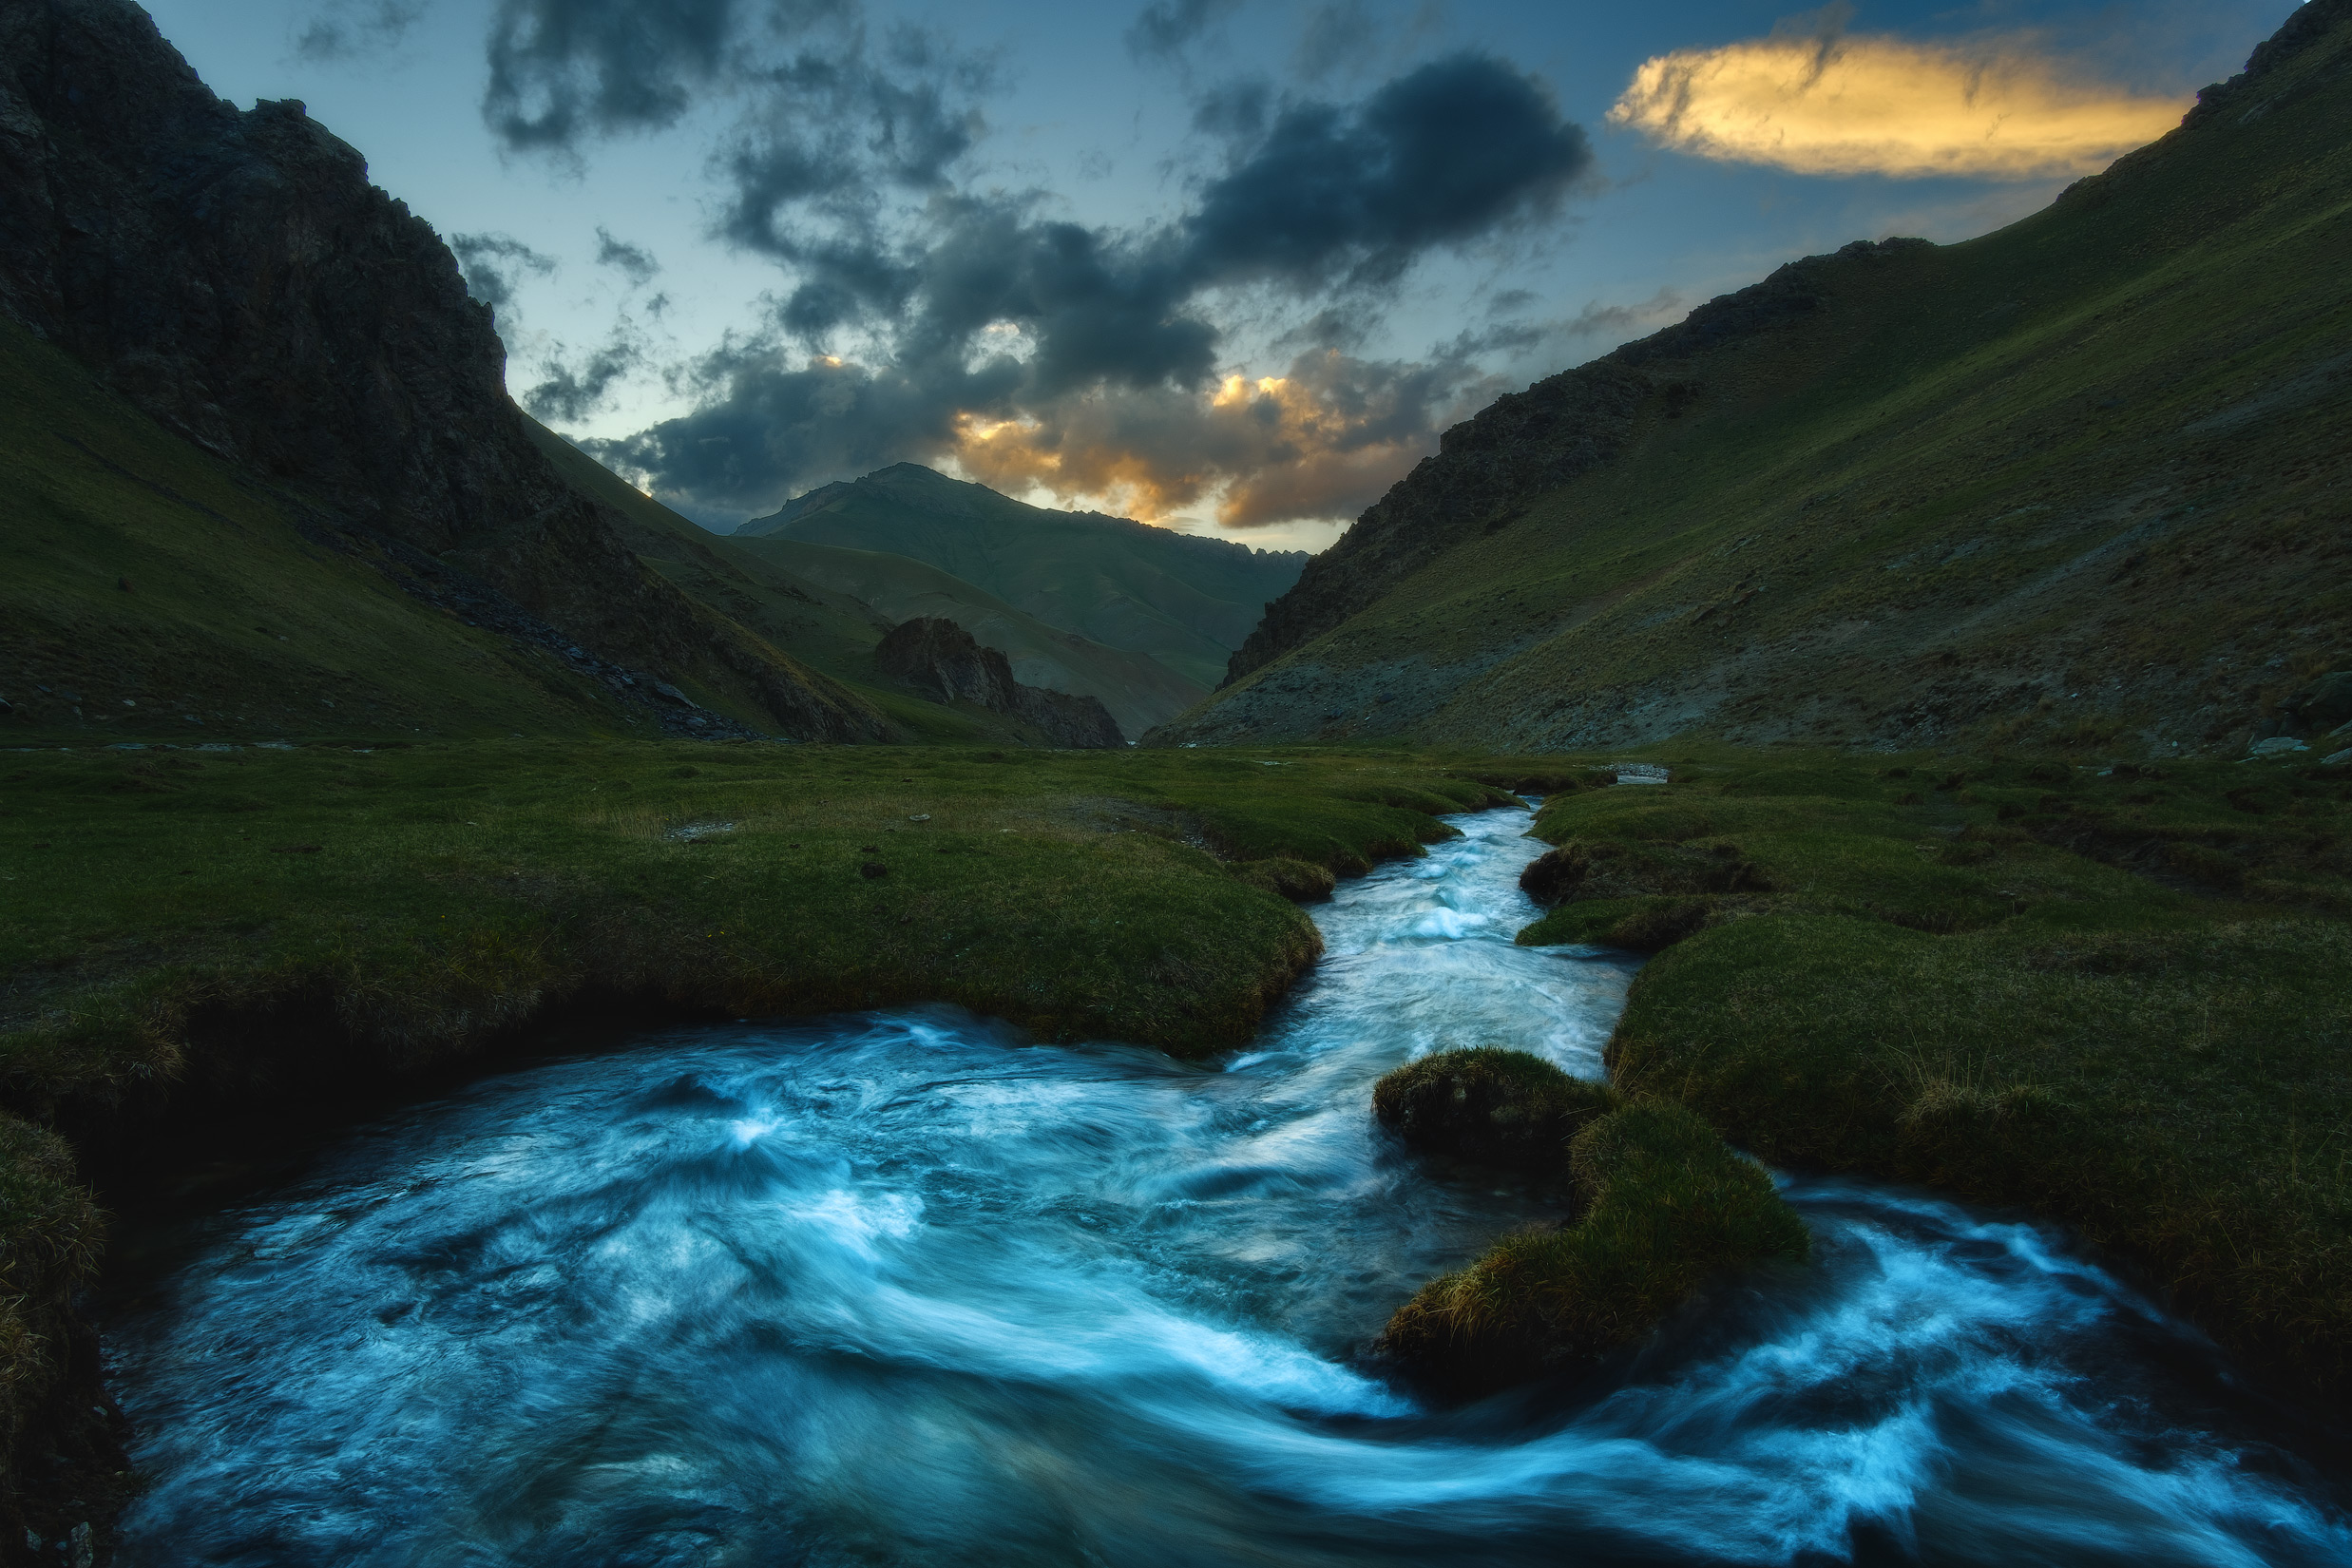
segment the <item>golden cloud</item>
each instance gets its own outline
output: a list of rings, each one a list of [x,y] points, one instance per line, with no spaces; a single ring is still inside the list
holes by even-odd
[[[2026,180],[2088,174],[2177,124],[2187,101],[2130,95],[2113,86],[2067,75],[2056,65],[2007,45],[1978,50],[1860,35],[1827,39],[1771,38],[1654,57],[1643,64],[1607,117],[1677,151],[1720,161],[1765,164],[1803,173]]]
[[[1282,376],[1227,375],[1214,390],[1192,394],[1167,390],[1103,392],[1058,403],[1038,416],[1005,420],[965,414],[956,420],[951,457],[969,477],[1011,494],[1033,488],[1144,521],[1162,522],[1207,501],[1220,525],[1242,527],[1357,515],[1435,445],[1436,431],[1492,397],[1499,387],[1476,373],[1433,376],[1412,367],[1369,363],[1329,351],[1303,356]]]

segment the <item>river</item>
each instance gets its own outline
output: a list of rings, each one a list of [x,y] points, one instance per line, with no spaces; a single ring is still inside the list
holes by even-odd
[[[535,1062],[351,1131],[291,1180],[138,1243],[169,1263],[109,1306],[107,1366],[152,1483],[123,1520],[124,1563],[277,1565],[1740,1563],[2229,1564],[2352,1562],[2352,1529],[2291,1421],[2240,1383],[2209,1346],[2045,1229],[1896,1189],[1807,1177],[1786,1185],[1817,1235],[1815,1264],[1727,1291],[1606,1372],[1457,1409],[1421,1403],[1363,1358],[1386,1317],[1417,1285],[1543,1211],[1531,1195],[1406,1156],[1368,1118],[1370,1085],[1386,1069],[1435,1047],[1510,1043],[1592,1076],[1636,965],[1621,955],[1517,947],[1526,817],[1503,810],[1454,819],[1465,835],[1351,883],[1315,913],[1329,951],[1251,1048],[1205,1065],[1120,1045],[1041,1046],[950,1008],[669,1030],[618,1049]]]

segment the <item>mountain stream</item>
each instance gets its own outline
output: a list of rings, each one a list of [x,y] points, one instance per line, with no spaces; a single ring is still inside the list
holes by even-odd
[[[1349,884],[1316,914],[1329,952],[1251,1048],[1204,1066],[1121,1045],[1041,1046],[949,1008],[668,1031],[618,1049],[537,1062],[350,1132],[291,1180],[141,1243],[170,1261],[110,1305],[108,1367],[152,1483],[124,1520],[123,1563],[460,1565],[1720,1563],[2247,1564],[2352,1562],[2352,1527],[2294,1424],[2240,1383],[2208,1344],[2043,1228],[1898,1189],[1805,1176],[1786,1188],[1816,1233],[1815,1264],[1729,1291],[1605,1372],[1456,1409],[1418,1400],[1362,1358],[1386,1318],[1419,1284],[1544,1212],[1528,1195],[1408,1157],[1369,1118],[1373,1080],[1419,1053],[1461,1044],[1511,1043],[1593,1076],[1635,966],[1622,955],[1519,947],[1525,817],[1504,810],[1454,819],[1465,835]]]

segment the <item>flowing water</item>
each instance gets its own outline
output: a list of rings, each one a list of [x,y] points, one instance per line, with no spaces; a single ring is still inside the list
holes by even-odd
[[[1524,816],[1499,811],[1458,820],[1466,836],[1350,885],[1319,915],[1329,954],[1252,1049],[1205,1068],[1121,1045],[1038,1046],[950,1009],[674,1031],[618,1051],[539,1063],[354,1132],[289,1185],[157,1239],[178,1261],[119,1309],[107,1338],[115,1387],[143,1434],[136,1460],[155,1482],[125,1520],[124,1562],[146,1564],[1281,1564],[1594,1562],[2306,1563],[2352,1561],[2352,1531],[2285,1421],[2233,1383],[2209,1347],[2042,1230],[1908,1193],[1807,1178],[1787,1188],[1817,1233],[1817,1261],[1709,1303],[1625,1367],[1460,1409],[1422,1404],[1362,1359],[1386,1314],[1421,1282],[1540,1213],[1533,1197],[1405,1157],[1368,1119],[1374,1079],[1430,1048],[1508,1042],[1592,1075],[1633,971],[1622,957],[1515,947]]]

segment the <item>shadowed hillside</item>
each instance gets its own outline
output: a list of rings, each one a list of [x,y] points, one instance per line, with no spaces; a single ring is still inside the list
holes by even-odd
[[[183,685],[192,673],[229,683],[203,711],[239,712],[257,621],[309,617],[332,624],[349,564],[371,566],[413,600],[422,620],[450,617],[506,645],[490,660],[533,666],[551,654],[639,717],[694,717],[685,701],[800,737],[884,739],[891,727],[851,694],[681,594],[626,549],[610,510],[565,484],[534,445],[503,387],[504,352],[487,308],[468,298],[454,260],[429,225],[368,182],[364,160],[288,101],[239,111],[214,95],[129,0],[0,1],[0,315],[10,318],[11,392],[31,414],[10,424],[27,521],[61,536],[37,546],[46,582],[10,616],[10,679],[51,693],[105,680],[108,704]],[[201,569],[241,583],[247,552],[335,564],[325,579],[284,578],[272,617],[201,593],[161,620],[73,555],[119,555],[134,528],[105,499],[110,490],[176,490],[148,468],[186,469],[201,454],[251,507],[180,507],[169,525]],[[134,445],[132,408],[188,445],[140,468],[91,458],[93,420]],[[432,683],[372,656],[366,676],[423,713],[435,707]],[[20,345],[25,331],[63,350],[108,389],[86,393],[60,360]],[[542,697],[513,688],[461,713],[532,708]],[[448,640],[446,629],[402,631],[382,651]],[[524,687],[570,679],[532,668]]]
[[[1307,570],[1236,655],[1218,698],[1157,738],[1205,743],[1397,736],[1528,749],[1630,743],[1696,731],[1737,741],[1884,745],[2014,740],[2184,754],[2317,728],[2294,699],[2317,677],[2352,661],[2352,4],[2317,0],[2167,136],[2008,229],[1956,246],[1890,239],[1797,262],[1673,327],[1500,402],[1462,427]]]
[[[771,516],[746,523],[735,537],[780,539],[907,556],[961,579],[1046,624],[1119,649],[1146,654],[1203,690],[1214,682],[1271,601],[1293,583],[1308,559],[1302,552],[1270,552],[1125,520],[1038,508],[910,463],[807,493]]]

